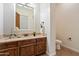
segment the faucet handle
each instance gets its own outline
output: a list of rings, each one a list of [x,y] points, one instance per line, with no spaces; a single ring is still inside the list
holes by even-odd
[[[15,33],[14,36],[17,36]]]

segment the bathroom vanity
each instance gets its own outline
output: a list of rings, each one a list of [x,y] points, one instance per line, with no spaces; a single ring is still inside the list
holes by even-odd
[[[35,36],[29,36],[21,38],[17,38],[7,39],[0,39],[0,55],[3,56],[32,56],[39,55],[45,53],[46,53],[46,36],[38,35],[37,36],[33,37]]]
[[[0,36],[0,55],[5,56],[32,56],[39,55],[45,53],[46,53],[46,36],[42,35],[39,35],[33,36],[33,33],[40,33],[41,28],[39,27],[41,26],[40,23],[40,17],[38,12],[37,14],[37,10],[39,13],[40,7],[39,9],[39,4],[33,4],[37,7],[34,8],[34,7],[27,6],[27,3],[24,4],[20,3],[16,3],[15,7],[13,4],[9,4],[9,3],[7,4],[3,4],[4,8],[4,12],[3,10],[4,15],[4,19],[2,20],[4,24],[3,26],[2,33],[0,33],[0,35],[4,36],[2,39]],[[30,36],[26,35],[23,35],[27,37],[21,37],[22,34],[30,34]],[[9,38],[4,38],[5,36],[9,36]],[[35,11],[35,16],[34,14]]]

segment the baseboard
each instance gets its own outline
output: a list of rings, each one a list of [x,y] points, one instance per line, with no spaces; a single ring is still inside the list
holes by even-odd
[[[55,56],[56,55],[56,51],[54,52],[50,52],[52,53],[47,52],[45,53],[49,56]]]
[[[78,52],[79,54],[79,50],[73,48],[65,45],[62,45],[62,46],[72,50],[73,51]]]

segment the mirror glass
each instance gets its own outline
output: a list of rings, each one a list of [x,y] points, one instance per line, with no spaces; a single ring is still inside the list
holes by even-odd
[[[20,33],[22,30],[23,34],[25,31],[26,33],[30,32],[34,32],[39,33],[41,28],[40,23],[40,19],[41,21],[40,17],[41,13],[39,12],[41,12],[40,8],[40,4],[38,3],[3,3],[3,7],[5,8],[2,9],[2,13],[3,19],[2,17],[3,24],[0,26],[4,26],[2,28],[2,32],[1,30],[2,34],[6,35],[10,35],[10,34],[18,32],[15,30],[19,30]]]
[[[21,3],[17,3],[16,6],[16,28],[20,30],[21,31],[27,31],[28,33],[28,31],[32,32],[34,29],[34,8],[28,5],[28,3],[23,4]]]

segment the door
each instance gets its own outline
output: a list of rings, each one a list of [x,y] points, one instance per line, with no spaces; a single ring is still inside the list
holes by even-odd
[[[18,54],[18,49],[16,48],[8,48],[10,49],[6,49],[0,50],[0,56],[17,56]]]
[[[46,38],[38,38],[37,41],[35,50],[37,51],[35,52],[37,56],[38,55],[46,53]]]
[[[45,43],[38,43],[36,47],[36,55],[38,55],[42,54],[46,52],[46,47]]]
[[[35,54],[34,50],[35,46],[33,45],[29,45],[27,46],[21,46],[20,49],[20,56],[33,56]]]

